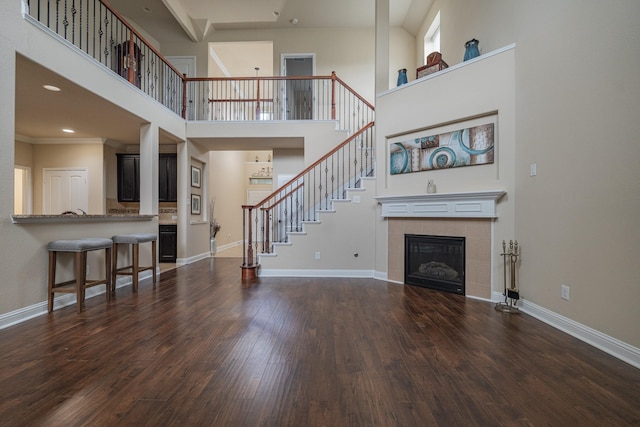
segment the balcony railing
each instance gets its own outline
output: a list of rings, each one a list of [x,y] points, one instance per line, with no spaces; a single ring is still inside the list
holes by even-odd
[[[228,121],[283,120],[336,120],[339,124],[339,128],[354,132],[373,120],[373,106],[358,94],[333,73],[329,76],[297,77],[196,78],[184,76],[172,65],[109,5],[101,0],[27,0],[27,18],[44,26],[128,81],[175,113],[188,120]]]
[[[339,124],[340,129],[354,131],[361,128],[373,120],[374,107],[354,91],[333,72],[330,76],[296,77],[256,77],[234,78],[186,78],[187,108],[187,119],[194,120],[225,121],[281,120],[336,120]]]
[[[184,76],[173,66],[114,10],[108,4],[98,0],[27,0],[28,16],[57,34],[88,55],[109,69],[118,74],[178,115],[184,116]]]

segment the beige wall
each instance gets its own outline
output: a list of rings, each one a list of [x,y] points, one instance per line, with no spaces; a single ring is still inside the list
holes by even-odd
[[[304,157],[304,149],[278,149],[274,151],[274,190],[277,186],[277,176],[281,174],[286,175],[295,175],[301,172],[305,168]]]
[[[640,129],[640,81],[636,75],[640,65],[640,34],[637,23],[640,12],[640,2],[629,0],[611,4],[595,1],[574,1],[560,5],[551,1],[519,3],[514,16],[518,44],[516,114],[518,118],[516,164],[519,172],[516,177],[517,200],[516,211],[518,236],[528,257],[523,259],[521,275],[527,298],[539,305],[638,347],[640,342],[637,326],[640,322],[640,265],[635,259],[640,252],[640,228],[636,225],[640,206],[640,181],[639,156],[634,137]],[[571,301],[560,300],[560,287],[563,283],[571,286]],[[528,165],[535,162],[539,173],[533,178],[528,176]],[[541,54],[550,67],[540,71]],[[609,64],[604,71],[594,63]]]
[[[481,61],[435,79],[432,85],[420,83],[406,97],[407,109],[401,110],[394,93],[377,99],[377,130],[383,137],[394,132],[442,121],[449,112],[464,117],[482,102],[496,102],[499,119],[497,182],[508,191],[506,220],[512,223],[501,233],[499,228],[504,218],[504,202],[499,203],[498,239],[510,235],[519,241],[522,251],[519,273],[521,296],[528,302],[637,347],[640,343],[636,325],[640,324],[637,302],[640,298],[640,265],[632,259],[640,250],[640,231],[635,222],[640,209],[638,155],[633,136],[638,133],[637,113],[640,109],[640,80],[636,77],[640,65],[638,20],[640,3],[630,0],[616,2],[616,6],[597,1],[521,1],[491,0],[482,2],[436,1],[429,17],[441,9],[442,55],[450,66],[461,62],[464,52],[464,41],[474,37],[479,40],[482,54],[515,42],[511,61],[497,66],[496,72],[508,71],[512,76],[513,95],[500,91],[486,99],[486,81],[491,77],[479,70]],[[478,167],[434,174],[439,191],[463,190],[466,177],[469,190],[492,182]],[[422,174],[412,174],[405,180],[391,180],[379,190],[411,191],[423,188]],[[450,76],[469,72],[469,85],[448,86]],[[560,298],[560,284],[571,285],[570,301]],[[502,120],[505,114],[512,118],[506,138]],[[436,91],[420,99],[422,85]],[[530,163],[537,163],[537,176],[529,177]],[[422,120],[416,120],[416,111],[422,112]],[[384,234],[387,230],[382,224],[379,231]],[[379,136],[380,150],[385,148]],[[503,157],[505,147],[511,147]]]
[[[332,29],[302,29],[235,31],[221,30],[212,32],[207,40],[197,43],[162,44],[162,52],[166,55],[192,55],[197,57],[198,76],[207,76],[209,42],[240,41],[273,41],[273,53],[274,75],[280,75],[281,54],[315,54],[317,75],[330,75],[334,70],[340,78],[371,103],[374,99],[374,29]],[[398,68],[415,69],[414,51],[415,47],[415,39],[411,37],[402,29],[394,28],[390,36],[390,50],[393,54],[393,74],[390,78],[390,87],[395,86]]]
[[[19,141],[15,141],[15,164],[18,165],[28,167],[33,167],[33,145],[29,143]]]
[[[397,86],[398,70],[406,68],[407,72],[408,81],[414,80],[416,76],[416,68],[423,64],[414,60],[414,52],[416,48],[416,38],[401,28],[391,28],[389,36],[390,49],[389,56],[389,89]]]
[[[501,190],[507,192],[498,203],[498,218],[493,221],[492,251],[499,254],[501,241],[515,239],[515,201],[518,195],[514,188],[515,172],[515,134],[514,95],[515,77],[514,72],[515,50],[512,48],[473,62],[452,67],[441,75],[412,82],[400,88],[392,90],[378,97],[377,102],[376,138],[377,142],[377,195],[425,194],[427,179],[433,179],[439,193],[491,190]],[[389,147],[391,143],[411,139],[417,135],[446,132],[489,121],[496,122],[496,145],[493,164],[393,175],[389,174]],[[387,272],[388,259],[394,255],[386,251],[391,247],[386,244],[388,224],[382,220],[377,222],[377,231],[381,244],[377,245],[376,267],[378,271]],[[492,282],[483,284],[497,291],[502,289],[500,265],[494,264],[492,268]]]
[[[241,206],[246,203],[246,192],[248,179],[246,175],[244,166],[247,159],[247,153],[240,151],[210,151],[209,156],[210,171],[208,179],[211,191],[211,196],[215,198],[215,216],[222,227],[216,238],[218,247],[242,241],[242,211]]]

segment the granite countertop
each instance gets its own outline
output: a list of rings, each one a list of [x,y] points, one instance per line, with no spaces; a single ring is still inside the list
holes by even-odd
[[[152,220],[157,215],[119,214],[95,215],[88,214],[86,215],[11,215],[12,223],[16,224],[39,223],[73,223],[96,222],[134,221],[145,221]]]

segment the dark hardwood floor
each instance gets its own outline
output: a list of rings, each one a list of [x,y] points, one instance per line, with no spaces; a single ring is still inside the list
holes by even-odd
[[[592,426],[640,425],[640,371],[526,315],[510,315],[496,312],[492,304],[440,292],[367,279],[268,278],[243,288],[239,259],[215,257],[163,273],[155,288],[149,281],[141,282],[137,296],[128,287],[118,290],[116,298],[109,303],[101,296],[87,300],[85,312],[77,314],[73,305],[0,331],[0,426],[42,425],[61,426]]]

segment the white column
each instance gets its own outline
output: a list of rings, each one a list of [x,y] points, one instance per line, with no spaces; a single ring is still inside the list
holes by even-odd
[[[142,125],[140,132],[140,214],[158,214],[158,170],[159,148],[159,130],[157,125],[153,124]]]
[[[376,0],[375,29],[375,93],[377,94],[389,90],[389,41],[390,19],[389,4],[390,0]]]
[[[190,142],[182,142],[177,144],[177,187],[178,191],[177,204],[178,215],[177,230],[177,259],[183,259],[187,257],[188,236],[190,228],[190,212],[189,207],[191,202],[190,198],[191,168],[191,164],[188,146]],[[201,180],[204,180],[205,175],[201,175]]]

